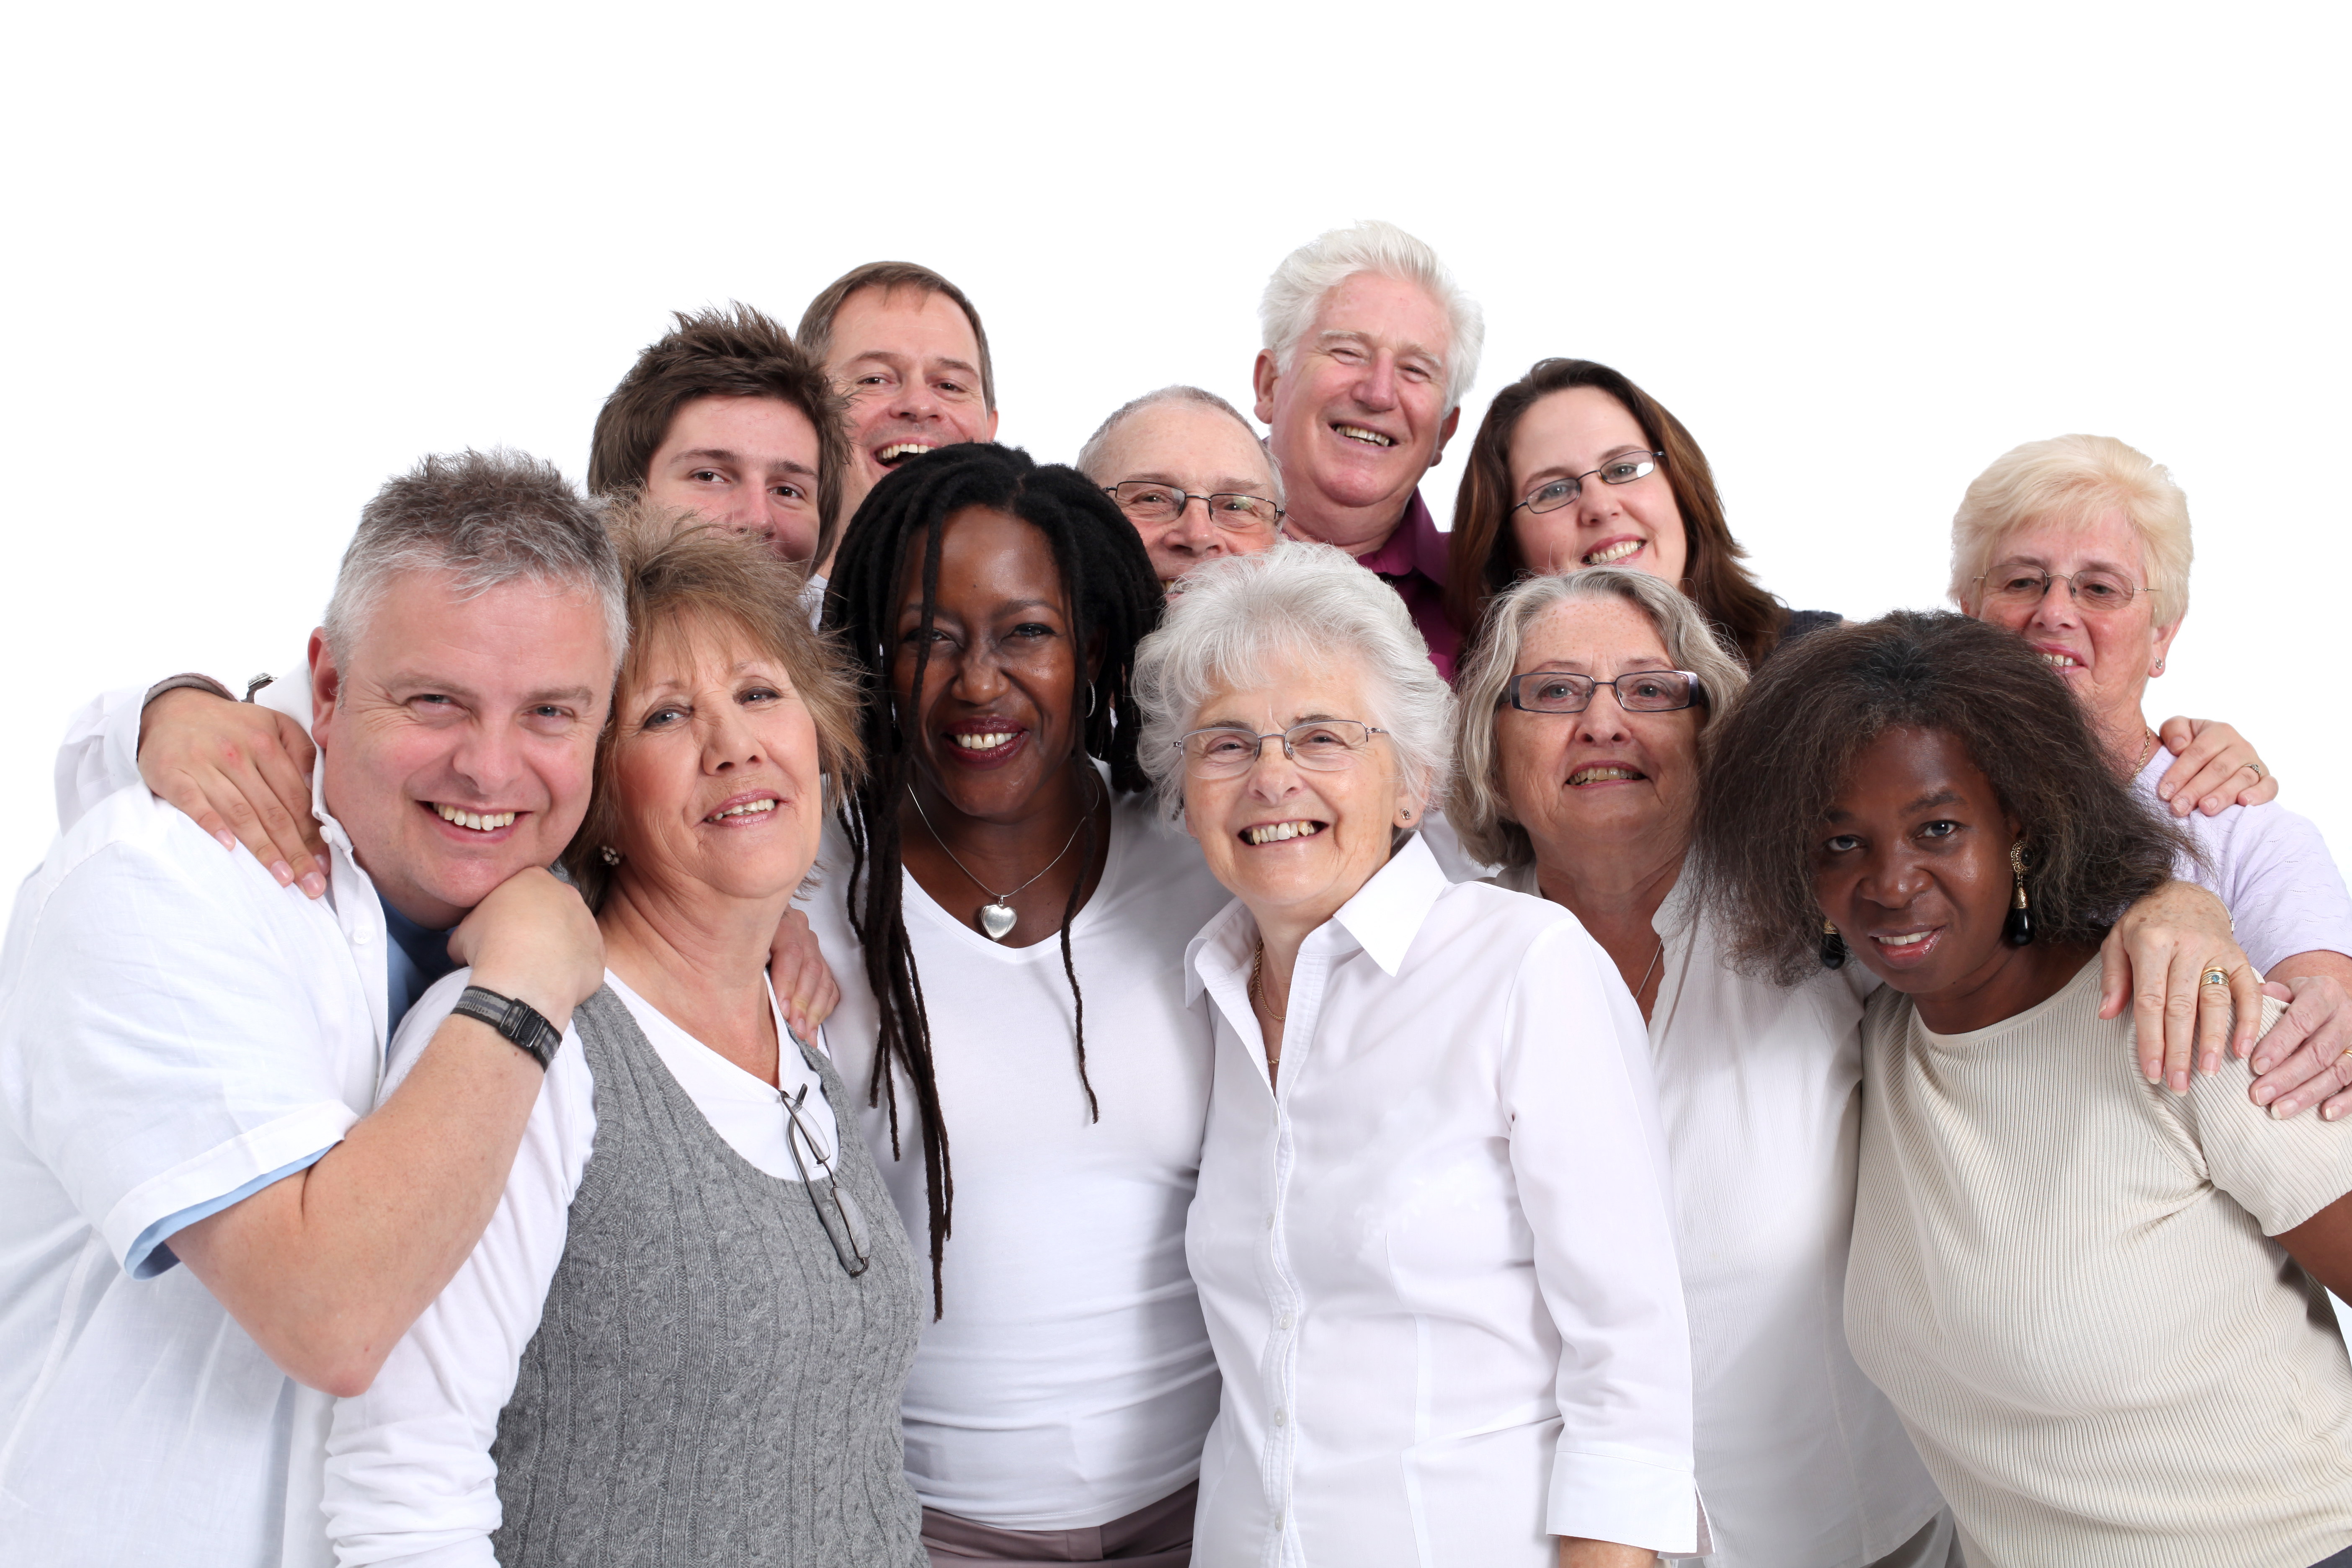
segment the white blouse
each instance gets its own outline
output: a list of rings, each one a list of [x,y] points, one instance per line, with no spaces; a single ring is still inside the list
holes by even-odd
[[[487,1230],[454,1279],[395,1347],[366,1394],[336,1402],[326,1470],[327,1531],[343,1565],[400,1563],[405,1568],[495,1568],[489,1539],[502,1518],[490,1448],[565,1247],[570,1208],[593,1152],[596,1123],[593,1077],[574,1031],[568,1029],[530,1117],[506,1188]],[[778,1089],[698,1042],[607,971],[605,980],[677,1081],[722,1139],[758,1171],[798,1182]],[[413,1007],[394,1038],[385,1095],[405,1076],[470,979],[468,968],[439,980]],[[806,1092],[799,1112],[825,1154],[834,1152],[835,1123],[818,1076],[802,1058],[779,1014],[775,1020],[783,1093]]]
[[[1090,1118],[1074,1047],[1075,1002],[1057,939],[1007,948],[974,928],[979,889],[946,909],[905,877],[903,912],[928,1012],[954,1184],[953,1228],[944,1252],[945,1317],[926,1325],[904,1397],[907,1470],[924,1505],[1001,1530],[1076,1530],[1113,1521],[1175,1492],[1193,1479],[1217,1397],[1216,1368],[1183,1254],[1184,1217],[1194,1190],[1209,1090],[1210,1043],[1202,1020],[1184,1007],[1185,943],[1226,900],[1193,842],[1139,796],[1115,803],[1105,874],[1070,928],[1071,952],[1084,1002],[1087,1073],[1101,1115]],[[920,1266],[929,1258],[929,1218],[919,1114],[910,1080],[896,1068],[897,1133],[885,1109],[866,1107],[879,1021],[847,909],[847,847],[830,830],[820,863],[824,881],[805,910],[844,995],[825,1034]]]
[[[1301,948],[1291,981],[1278,1091],[1269,1088],[1262,1036],[1245,994],[1256,926],[1236,900],[1192,944],[1189,1001],[1214,1024],[1217,1070],[1187,1248],[1224,1381],[1224,1397],[1202,1458],[1195,1561],[1217,1564],[1551,1564],[1562,1534],[1688,1553],[1706,1544],[1693,1469],[1691,1353],[1675,1250],[1663,1141],[1640,1016],[1606,956],[1565,909],[1478,883],[1452,884],[1416,836]]]
[[[1879,982],[1856,962],[1785,988],[1740,975],[1721,959],[1727,937],[1697,906],[1687,878],[1668,895],[1652,922],[1664,945],[1660,984],[1648,1031],[1670,1161],[1682,1277],[1693,1337],[1698,1477],[1708,1503],[1716,1568],[1854,1568],[1892,1552],[1936,1515],[1943,1501],[1890,1403],[1857,1366],[1844,1333],[1843,1301],[1854,1216],[1862,1087],[1861,1027],[1864,1002]],[[1499,884],[1535,891],[1532,867],[1499,876]]]

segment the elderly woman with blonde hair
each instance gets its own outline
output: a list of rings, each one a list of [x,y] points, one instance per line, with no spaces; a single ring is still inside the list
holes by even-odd
[[[2071,435],[2023,444],[2004,455],[1970,483],[1953,521],[1951,595],[1967,615],[2021,634],[2076,696],[2112,766],[2143,798],[2157,801],[2168,757],[2144,713],[2147,683],[2164,673],[2189,606],[2192,545],[2187,498],[2165,468],[2113,437]],[[2182,822],[2200,855],[2183,858],[2175,875],[2210,888],[2227,906],[2252,963],[2279,981],[2271,994],[2294,1001],[2280,1043],[2310,1034],[2330,1073],[2282,1107],[2290,1111],[2335,1089],[2352,1089],[2352,1037],[2339,1025],[2352,975],[2352,900],[2315,826],[2273,804],[2242,805],[2210,798]],[[2207,967],[2236,994],[2242,1049],[2261,1010],[2251,972]],[[2266,773],[2263,763],[2249,760],[2232,783],[2251,785]],[[2139,1049],[2147,1076],[2157,1077],[2156,1042],[2143,1037]],[[2164,1069],[2177,1093],[2189,1085],[2185,1059]],[[2340,1095],[2323,1110],[2331,1119],[2352,1110],[2352,1094]],[[2269,1044],[2254,1053],[2258,1071],[2284,1052]],[[2216,1039],[2198,1065],[2209,1074],[2221,1066]]]
[[[1138,655],[1145,764],[1234,900],[1191,944],[1188,987],[1214,1039],[1213,1085],[1186,1248],[1223,1378],[1223,1400],[1202,1461],[1195,1550],[1202,1562],[1630,1565],[1707,1546],[1692,1471],[1689,1342],[1675,1268],[1660,1131],[1639,1018],[1604,955],[1565,910],[1486,885],[1449,882],[1417,831],[1448,773],[1450,696],[1401,601],[1339,551],[1299,542],[1201,566]]]

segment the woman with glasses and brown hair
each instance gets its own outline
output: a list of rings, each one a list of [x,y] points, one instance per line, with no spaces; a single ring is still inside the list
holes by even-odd
[[[777,925],[817,855],[825,795],[859,776],[856,689],[795,608],[802,578],[760,542],[644,513],[617,527],[632,631],[598,755],[593,804],[565,864],[595,910],[605,950],[606,984],[573,1014],[488,1231],[452,1282],[396,1348],[370,1391],[336,1407],[325,1491],[330,1533],[344,1560],[484,1563],[858,1563],[922,1568],[919,1503],[904,1474],[898,1402],[923,1320],[919,1273],[857,1127],[857,1106],[826,1057],[786,1027],[765,973]],[[463,969],[434,986],[409,1012],[388,1056],[396,1079],[443,1017],[471,1003]]]
[[[2162,675],[2188,608],[2192,536],[2185,495],[2163,467],[2112,437],[2071,435],[2020,445],[1971,482],[1954,518],[1950,595],[1967,615],[2021,635],[2074,693],[2117,776],[2151,802],[2168,798],[2168,753],[2144,714],[2147,682]],[[2233,912],[2239,939],[2255,964],[2298,993],[2298,1012],[2339,1004],[2352,978],[2352,900],[2318,831],[2309,821],[2273,804],[2237,805],[2231,787],[2261,784],[2267,772],[2250,753],[2183,824],[2198,848],[2197,858],[2183,857],[2179,875],[2210,888]],[[2337,1058],[2331,1088],[2352,1088],[2352,1060]],[[2176,1093],[2188,1087],[2185,1065],[2169,1069]],[[2348,1095],[2326,1108],[2331,1117],[2352,1110]],[[2217,1071],[2221,1061],[2209,1052],[2201,1070]]]
[[[1457,496],[1449,544],[1448,613],[1474,641],[1490,599],[1522,576],[1613,565],[1658,576],[1681,588],[1708,618],[1720,640],[1753,670],[1783,642],[1841,619],[1833,611],[1792,611],[1755,581],[1731,532],[1706,456],[1684,424],[1644,391],[1611,367],[1582,360],[1551,357],[1496,395],[1474,438]],[[2174,717],[2160,726],[2163,747],[2179,758],[2165,773],[2175,815],[2270,800],[2275,782],[2243,771],[2253,751],[2229,725]]]
[[[1661,1138],[1639,1018],[1604,954],[1566,910],[1480,883],[1450,883],[1418,832],[1448,773],[1450,698],[1401,598],[1335,548],[1292,543],[1198,568],[1138,658],[1144,763],[1233,900],[1190,944],[1186,993],[1213,1037],[1214,1079],[1186,1247],[1224,1386],[1201,1467],[1198,1554],[1202,1563],[1630,1566],[1707,1546],[1691,1463],[1690,1342],[1675,1268]]]

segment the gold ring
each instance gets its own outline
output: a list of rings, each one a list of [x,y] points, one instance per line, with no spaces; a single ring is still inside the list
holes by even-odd
[[[2217,986],[2227,987],[2229,984],[2229,975],[2220,969],[2209,969],[2201,975],[2201,984],[2207,986]]]

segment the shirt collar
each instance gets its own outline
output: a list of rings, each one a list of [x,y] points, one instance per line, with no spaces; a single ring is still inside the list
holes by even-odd
[[[1433,518],[1416,488],[1395,530],[1380,548],[1358,558],[1362,565],[1387,578],[1419,574],[1442,586],[1446,579],[1447,537],[1436,529]]]
[[[1334,926],[1342,928],[1388,975],[1394,977],[1435,900],[1450,885],[1435,858],[1417,831],[1315,937],[1321,937]]]

